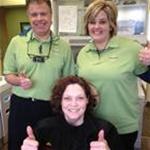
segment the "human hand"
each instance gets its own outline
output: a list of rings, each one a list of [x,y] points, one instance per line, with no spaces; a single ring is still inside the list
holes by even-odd
[[[143,64],[148,66],[149,64],[150,66],[150,42],[148,42],[146,47],[139,52],[139,59]]]
[[[92,141],[90,144],[90,150],[110,150],[109,146],[108,146],[107,142],[104,137],[104,131],[102,130],[100,130],[98,134],[98,140],[96,141]]]
[[[38,150],[38,149],[39,144],[38,141],[36,141],[35,136],[34,136],[32,128],[29,126],[27,126],[27,135],[28,135],[26,139],[25,138],[21,147],[21,150]]]
[[[24,90],[28,89],[32,87],[32,82],[24,73],[20,73],[19,75],[20,81],[20,85]]]

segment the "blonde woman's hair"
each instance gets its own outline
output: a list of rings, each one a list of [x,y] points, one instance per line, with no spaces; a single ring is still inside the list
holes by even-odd
[[[117,18],[118,12],[117,7],[114,2],[106,0],[94,0],[87,8],[87,9],[85,13],[84,19],[85,27],[85,32],[88,36],[89,34],[88,29],[88,25],[89,21],[94,19],[98,14],[100,11],[104,11],[106,14],[108,18],[111,30],[110,31],[110,37],[113,37],[111,36],[116,35],[117,29]]]

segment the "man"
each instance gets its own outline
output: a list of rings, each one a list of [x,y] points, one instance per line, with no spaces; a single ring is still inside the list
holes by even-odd
[[[49,100],[51,94],[51,90],[56,80],[61,77],[66,76],[70,74],[74,74],[74,65],[72,53],[70,48],[67,43],[58,37],[53,34],[50,29],[52,22],[52,11],[51,4],[49,0],[28,0],[26,4],[27,13],[31,26],[31,30],[26,33],[22,35],[18,35],[13,38],[8,46],[4,61],[4,73],[6,81],[13,86],[11,99],[9,120],[8,135],[8,150],[19,150],[23,140],[26,136],[26,126],[29,125],[33,126],[39,120],[43,118],[48,116],[53,115],[51,107]]]

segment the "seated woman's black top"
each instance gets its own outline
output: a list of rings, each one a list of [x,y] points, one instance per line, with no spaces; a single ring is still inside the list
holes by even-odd
[[[105,139],[106,139],[111,150],[121,150],[118,134],[115,127],[113,125],[106,121],[90,116],[89,115],[85,117],[84,122],[82,125],[78,126],[73,126],[67,123],[63,116],[64,115],[58,115],[58,116],[47,118],[41,121],[37,124],[37,126],[34,131],[36,138],[39,141],[40,145],[44,145],[47,143],[51,143],[52,147],[53,150],[89,150],[90,148],[90,142],[98,139],[98,134],[101,129],[105,130],[104,131]]]

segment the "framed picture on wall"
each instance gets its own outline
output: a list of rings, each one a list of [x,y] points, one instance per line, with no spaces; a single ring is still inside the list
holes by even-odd
[[[24,32],[30,29],[31,27],[29,22],[20,22],[20,31],[23,32]]]

